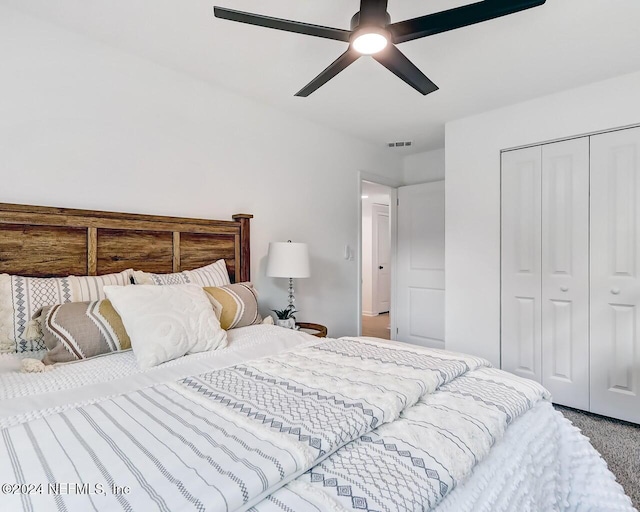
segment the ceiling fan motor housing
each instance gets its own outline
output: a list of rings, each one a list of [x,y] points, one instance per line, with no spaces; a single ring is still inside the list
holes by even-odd
[[[386,11],[384,17],[378,20],[371,19],[365,20],[365,26],[374,26],[384,28],[391,23],[391,19],[389,13]],[[360,27],[360,12],[358,12],[351,18],[350,27],[352,31],[353,31]]]

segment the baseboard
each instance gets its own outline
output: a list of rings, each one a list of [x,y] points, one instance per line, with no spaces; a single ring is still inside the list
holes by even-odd
[[[378,314],[373,312],[367,311],[363,311],[362,314],[362,316],[373,317],[378,316]]]

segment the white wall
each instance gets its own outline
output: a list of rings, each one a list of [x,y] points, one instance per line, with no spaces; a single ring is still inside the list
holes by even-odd
[[[403,185],[410,185],[441,180],[445,179],[445,148],[405,156],[403,163]]]
[[[358,170],[385,175],[401,181],[401,159],[382,150],[311,123],[294,118],[212,86],[0,6],[0,201],[6,202],[225,219],[238,212],[252,213],[252,275],[265,310],[285,305],[287,282],[264,277],[265,257],[269,241],[291,240],[309,242],[312,259],[312,278],[296,282],[299,319],[327,324],[331,336],[354,334],[357,328],[357,264],[343,258],[346,243],[355,250],[358,236]]]
[[[568,137],[611,128],[640,123],[640,72],[556,94],[449,123],[446,128],[446,345],[448,349],[467,352],[487,357],[495,365],[499,364],[500,340],[500,151],[507,148]]]

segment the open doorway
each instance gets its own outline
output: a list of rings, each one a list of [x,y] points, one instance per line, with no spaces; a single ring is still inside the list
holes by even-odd
[[[392,188],[383,185],[363,180],[361,197],[362,213],[362,277],[362,335],[387,339],[391,339],[391,330],[392,270],[391,204]]]

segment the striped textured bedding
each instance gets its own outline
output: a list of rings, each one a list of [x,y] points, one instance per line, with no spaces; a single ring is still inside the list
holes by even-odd
[[[145,370],[139,368],[132,350],[103,355],[88,360],[53,366],[41,373],[21,373],[20,368],[24,354],[0,354],[0,428],[67,408],[93,402],[102,398],[132,391],[158,383],[167,382],[219,368],[230,366],[255,358],[274,354],[307,344],[317,342],[317,338],[300,331],[287,330],[269,325],[257,325],[228,331],[228,345],[225,349],[188,355]],[[28,356],[42,358],[45,352],[31,352]]]
[[[502,372],[487,367],[469,372],[442,386],[434,393],[424,395],[416,405],[405,410],[397,421],[384,425],[342,448],[284,489],[269,497],[267,502],[281,504],[279,510],[299,510],[303,503],[311,503],[320,510],[337,501],[341,510],[430,510],[436,507],[458,482],[467,477],[476,463],[487,455],[492,445],[502,437],[508,424],[545,397],[545,391],[535,383],[512,378]],[[256,506],[255,511],[275,510],[268,506]]]
[[[329,340],[219,369],[164,382],[21,422],[3,429],[0,444],[0,481],[31,492],[10,492],[2,497],[3,510],[229,510],[282,511],[331,510],[430,510],[447,503],[447,497],[485,458],[494,444],[499,444],[508,427],[531,409],[545,405],[546,393],[540,386],[488,367],[487,361],[469,356],[361,339]],[[608,510],[632,510],[614,481],[609,488]]]

